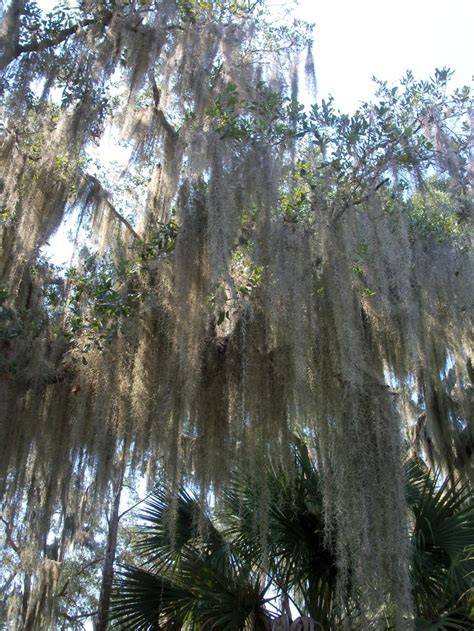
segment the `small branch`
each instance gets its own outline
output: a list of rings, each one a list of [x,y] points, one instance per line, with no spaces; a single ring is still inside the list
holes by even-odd
[[[251,13],[255,9],[258,4],[260,4],[260,0],[256,0],[253,4],[250,5],[248,9],[246,9],[244,13],[247,15]]]
[[[333,221],[335,222],[339,220],[349,207],[357,206],[363,203],[369,199],[370,194],[374,193],[379,190],[379,189],[390,181],[390,178],[387,177],[378,184],[366,195],[362,197],[356,199],[352,201],[346,201],[342,208],[339,212],[334,215]]]
[[[161,96],[161,91],[158,87],[154,76],[152,72],[150,72],[149,79],[151,84],[152,90],[153,99],[155,108],[158,109]]]
[[[15,570],[9,577],[4,584],[0,586],[0,592],[6,595],[10,587],[18,574]]]
[[[379,190],[379,189],[390,181],[391,180],[387,177],[382,181],[368,194],[362,197],[355,200],[351,203],[352,206],[356,206],[361,204],[369,199],[370,193],[373,193]]]
[[[66,592],[71,580],[72,579],[77,577],[84,573],[88,568],[94,565],[103,561],[105,557],[101,557],[88,562],[84,565],[71,577],[66,580],[65,583],[61,589],[56,595],[58,597],[62,597]]]
[[[143,498],[138,501],[130,507],[121,513],[118,518],[119,520],[125,515],[129,512],[131,511],[143,502],[147,500],[155,491],[155,489],[154,489]]]
[[[11,536],[11,527],[9,523],[2,517],[0,517],[0,519],[5,526],[6,538],[7,543],[9,544],[16,554],[20,556],[20,549],[18,545],[14,542]]]
[[[85,618],[91,617],[97,615],[98,611],[96,610],[92,611],[78,615],[74,616],[70,616],[69,614],[65,614],[65,616],[67,620],[72,622],[74,621],[78,621]]]
[[[382,181],[375,187],[373,192],[375,192],[381,188],[383,186],[388,183],[389,183],[390,179],[387,177]]]

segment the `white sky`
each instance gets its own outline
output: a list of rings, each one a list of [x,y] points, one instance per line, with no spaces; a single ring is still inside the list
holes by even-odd
[[[428,78],[434,74],[434,68],[447,66],[456,71],[452,81],[455,87],[471,83],[474,72],[474,0],[397,0],[391,3],[380,0],[301,0],[297,13],[299,17],[315,23],[314,53],[319,99],[332,94],[338,107],[348,112],[354,110],[362,100],[370,100],[374,90],[371,76],[395,82],[403,76],[408,68],[414,71],[416,78]]]
[[[374,90],[371,76],[395,82],[403,76],[408,68],[412,70],[417,78],[427,78],[433,75],[435,67],[447,66],[456,71],[452,83],[457,86],[471,84],[474,73],[474,0],[396,0],[392,2],[381,0],[299,0],[299,6],[295,12],[298,17],[316,23],[314,52],[319,98],[324,98],[332,93],[339,108],[348,112],[355,109],[361,101],[370,100]],[[56,4],[56,0],[38,0],[38,5],[48,8]],[[270,0],[271,4],[282,7],[289,7],[292,3],[279,0]]]

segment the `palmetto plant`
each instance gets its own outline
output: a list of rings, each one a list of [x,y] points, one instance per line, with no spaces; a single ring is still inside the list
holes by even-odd
[[[367,628],[367,620],[375,628],[391,628],[391,620],[378,620],[374,612],[365,612],[362,623],[356,595],[342,610],[337,605],[337,569],[335,557],[324,531],[320,477],[306,447],[300,444],[295,449],[294,469],[290,471],[268,465],[266,484],[259,489],[245,475],[237,473],[225,494],[222,504],[210,515],[188,489],[182,488],[174,495],[164,488],[157,489],[144,509],[137,551],[143,555],[143,567],[122,566],[118,569],[112,615],[117,626],[133,630],[172,629],[236,631],[247,629],[339,629],[345,619],[353,629]],[[435,631],[473,628],[474,621],[469,618],[468,594],[474,568],[471,552],[474,539],[474,514],[468,488],[451,484],[430,473],[422,462],[409,461],[406,468],[407,498],[411,514],[412,578],[416,628]],[[290,604],[302,614],[291,626]],[[338,533],[330,533],[333,544]]]
[[[172,629],[191,628],[242,629],[248,627],[254,629],[268,629],[268,617],[265,609],[267,585],[262,582],[261,577],[238,553],[232,543],[228,542],[200,507],[196,499],[186,489],[180,489],[176,498],[171,498],[165,489],[159,489],[150,500],[142,516],[145,521],[138,549],[146,559],[143,568],[122,566],[118,573],[117,589],[112,609],[114,619],[132,629]]]
[[[407,468],[407,482],[408,501],[413,519],[412,530],[413,559],[412,564],[412,578],[418,629],[440,630],[471,629],[474,625],[474,619],[469,614],[468,602],[472,592],[474,573],[474,509],[470,487],[466,484],[454,484],[448,479],[441,480],[439,473],[432,475],[417,462],[411,462]]]

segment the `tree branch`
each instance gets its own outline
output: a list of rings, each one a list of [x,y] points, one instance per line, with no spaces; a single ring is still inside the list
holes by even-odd
[[[158,117],[159,121],[165,130],[172,139],[176,138],[178,134],[174,127],[170,124],[161,108],[159,106],[160,99],[161,95],[161,91],[158,87],[155,79],[152,73],[150,73],[149,78],[152,90],[153,99],[154,103],[154,109]]]
[[[20,551],[19,547],[13,540],[11,536],[11,527],[9,523],[1,516],[0,515],[0,520],[2,521],[5,526],[6,537],[6,541],[14,551],[17,555],[20,555]]]
[[[369,199],[370,195],[377,191],[383,186],[391,180],[387,177],[379,183],[365,195],[354,200],[346,201],[342,207],[339,212],[335,213],[332,220],[336,222],[341,218],[348,208],[360,205]]]
[[[4,68],[21,55],[27,53],[40,52],[49,48],[53,48],[58,45],[64,42],[83,28],[96,24],[100,25],[102,28],[108,26],[113,16],[112,12],[109,11],[104,13],[101,20],[98,20],[97,17],[91,18],[87,18],[75,24],[61,30],[53,37],[49,37],[39,40],[35,39],[25,44],[13,44],[11,52],[5,54],[3,59],[0,58],[0,68]],[[179,29],[182,28],[180,25],[172,24],[167,26],[167,30]],[[135,30],[130,27],[129,30]]]
[[[130,223],[117,211],[110,201],[111,200],[105,199],[108,208],[114,217],[125,226],[128,230],[134,237],[137,241],[142,241],[142,240],[138,233],[134,229]]]
[[[84,180],[93,184],[95,190],[94,193],[99,195],[102,201],[104,201],[108,209],[115,218],[124,225],[134,238],[141,243],[142,239],[132,226],[129,221],[122,216],[115,208],[108,198],[108,193],[97,178],[89,174],[82,172],[81,174]]]
[[[97,23],[97,18],[89,18],[58,32],[55,37],[47,38],[39,41],[35,40],[23,45],[17,45],[15,53],[15,58],[23,53],[38,52],[53,47],[63,42],[71,36],[78,32],[80,29],[88,26]],[[110,13],[108,20],[103,22],[105,26],[110,20],[111,15]]]
[[[62,43],[81,29],[94,24],[101,24],[102,27],[107,26],[110,22],[113,14],[110,12],[105,12],[100,23],[97,18],[87,18],[75,24],[61,30],[53,37],[47,37],[41,40],[34,39],[26,44],[19,44],[18,40],[9,46],[5,45],[5,50],[3,55],[0,59],[0,68],[4,68],[21,55],[26,53],[39,52],[56,46]],[[7,39],[8,33],[3,39]]]
[[[155,491],[155,489],[151,490],[146,496],[138,501],[130,507],[123,511],[118,517],[119,520],[125,515],[129,512],[133,510],[135,508],[140,504],[148,499]]]
[[[92,611],[81,614],[80,615],[72,616],[68,614],[64,614],[66,619],[71,622],[78,621],[85,618],[91,617],[97,615],[98,611],[96,610]]]
[[[101,558],[94,559],[85,564],[72,576],[67,579],[64,584],[60,591],[56,595],[56,597],[60,597],[64,596],[65,592],[66,592],[71,580],[72,579],[76,578],[82,574],[90,567],[94,565],[103,561],[105,557],[99,557]]]
[[[13,571],[4,584],[0,586],[0,592],[6,595],[10,587],[17,576],[17,572]]]

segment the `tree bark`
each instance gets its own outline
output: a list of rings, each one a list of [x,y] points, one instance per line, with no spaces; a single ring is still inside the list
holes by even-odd
[[[24,0],[13,0],[0,25],[0,70],[3,70],[11,60],[15,58],[15,53],[19,45],[20,29],[20,20],[25,4]]]
[[[113,492],[113,500],[109,517],[109,524],[105,557],[103,568],[101,587],[98,610],[97,619],[95,626],[95,631],[104,631],[108,630],[113,577],[113,566],[116,553],[118,528],[120,517],[119,511],[122,491],[125,468],[125,457],[123,457],[120,467],[120,472],[114,485]]]

